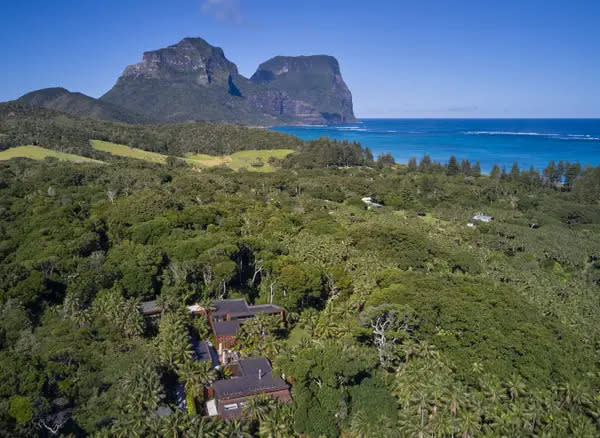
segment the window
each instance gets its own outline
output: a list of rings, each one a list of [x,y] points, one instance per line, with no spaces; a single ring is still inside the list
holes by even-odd
[[[238,409],[238,404],[236,403],[231,403],[233,404],[228,404],[224,405],[224,409],[225,411],[229,411]]]

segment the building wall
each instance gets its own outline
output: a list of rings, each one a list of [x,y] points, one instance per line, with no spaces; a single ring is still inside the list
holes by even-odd
[[[219,348],[221,343],[223,349],[229,349],[231,348],[235,345],[236,341],[236,337],[232,335],[228,335],[226,336],[215,336],[216,349],[218,353],[219,352]]]
[[[239,397],[227,399],[217,399],[217,407],[219,415],[222,419],[227,420],[225,419],[239,418],[242,414],[243,409],[240,403],[247,401],[247,400],[253,396],[247,396],[243,397]],[[267,393],[263,393],[263,394],[286,403],[291,401],[291,397],[290,393],[288,389],[281,390]],[[237,404],[239,408],[232,410],[225,411],[224,406],[232,404]]]

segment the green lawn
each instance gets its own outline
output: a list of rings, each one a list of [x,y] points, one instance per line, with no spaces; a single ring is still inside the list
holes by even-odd
[[[294,152],[294,150],[286,149],[274,149],[270,150],[251,150],[235,152],[231,156],[231,162],[227,164],[231,169],[238,170],[245,166],[248,170],[264,172],[271,172],[276,169],[268,163],[270,157],[282,159]],[[262,162],[263,166],[253,166],[253,163],[257,163]]]
[[[245,168],[252,171],[269,172],[276,170],[268,162],[269,158],[273,157],[281,159],[294,152],[292,149],[274,149],[272,150],[250,150],[237,152],[231,155],[223,156],[213,156],[205,154],[189,154],[181,158],[193,166],[202,167],[211,167],[221,165],[225,165],[234,170]],[[167,155],[161,154],[127,146],[92,139],[91,144],[94,149],[115,155],[163,164],[166,162]],[[263,166],[255,166],[258,162],[262,162]]]
[[[163,164],[166,162],[167,156],[162,154],[141,150],[143,149],[134,148],[124,145],[116,144],[108,142],[96,140],[92,140],[91,143],[92,147],[97,150],[119,156],[137,159]]]
[[[27,158],[37,160],[41,160],[50,157],[65,161],[69,161],[77,163],[103,163],[102,161],[96,160],[78,155],[60,152],[33,145],[29,145],[25,146],[21,146],[10,148],[0,152],[0,161],[9,160],[13,158]]]

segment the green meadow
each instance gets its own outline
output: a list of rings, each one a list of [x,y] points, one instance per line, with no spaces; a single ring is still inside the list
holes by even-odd
[[[239,170],[246,167],[249,171],[271,172],[276,169],[269,163],[270,158],[282,159],[295,151],[291,149],[271,149],[269,150],[249,150],[236,152],[230,155],[216,156],[205,154],[186,154],[186,156],[181,158],[189,164],[198,167],[212,167],[224,165],[234,170]],[[147,151],[140,149],[108,142],[96,140],[92,140],[91,143],[93,148],[97,150],[119,156],[143,160],[162,164],[166,163],[168,155]]]
[[[28,145],[24,146],[20,146],[11,148],[0,152],[0,161],[5,161],[14,158],[27,158],[35,160],[43,160],[50,157],[65,161],[69,161],[79,163],[103,163],[102,161],[96,160],[78,155],[60,152],[33,145]]]

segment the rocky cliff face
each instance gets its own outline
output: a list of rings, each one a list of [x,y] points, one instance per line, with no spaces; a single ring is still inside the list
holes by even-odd
[[[127,67],[122,76],[121,80],[127,80],[152,79],[169,81],[190,80],[199,85],[207,85],[213,83],[227,83],[229,76],[238,76],[237,66],[226,59],[222,49],[211,46],[200,38],[186,38],[177,44],[166,48],[144,53],[142,62]]]
[[[323,55],[307,56],[289,57],[279,56],[271,59],[260,65],[257,71],[251,78],[252,82],[263,85],[271,90],[275,90],[280,92],[276,105],[281,114],[299,118],[305,123],[343,123],[355,121],[352,104],[352,96],[341,75],[338,61],[334,57]]]
[[[337,60],[331,56],[276,57],[262,64],[250,80],[239,74],[236,65],[226,58],[222,49],[212,46],[201,38],[187,38],[172,46],[145,53],[141,62],[127,67],[113,88],[100,99],[105,102],[122,107],[160,121],[182,121],[199,120],[237,122],[253,124],[318,123],[340,123],[354,121],[351,94],[342,78]]]

